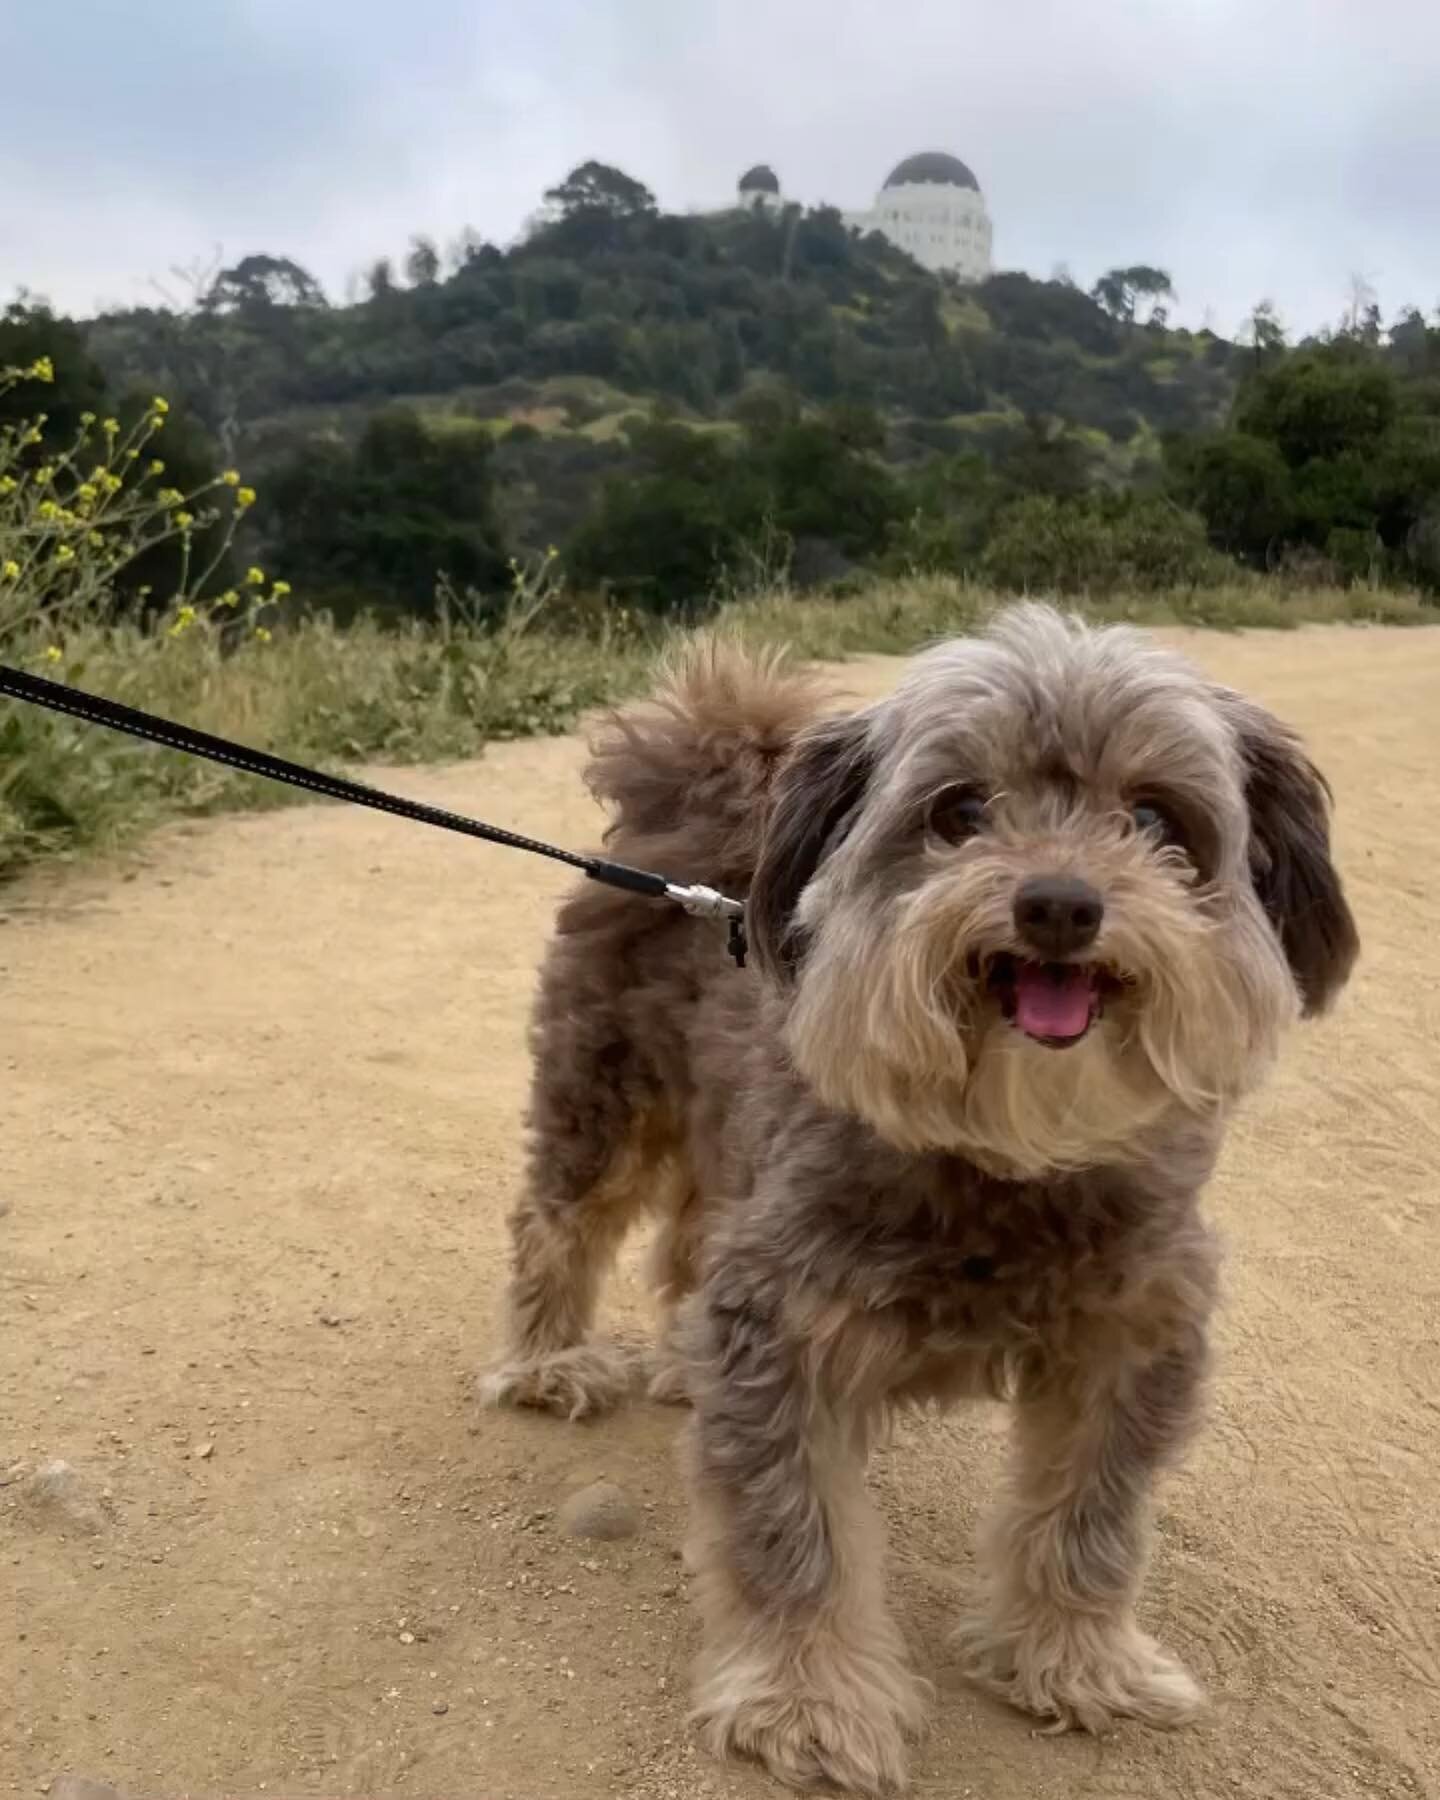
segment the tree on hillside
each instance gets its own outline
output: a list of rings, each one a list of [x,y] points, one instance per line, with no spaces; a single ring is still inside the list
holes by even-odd
[[[219,272],[203,301],[205,309],[212,312],[261,311],[276,307],[325,307],[327,301],[318,281],[297,263],[288,258],[253,253]]]
[[[1273,547],[1295,524],[1295,503],[1289,467],[1274,443],[1244,431],[1232,430],[1197,438],[1178,438],[1166,443],[1167,482],[1173,497],[1205,518],[1212,542],[1221,550],[1264,567]]]
[[[1084,444],[1061,420],[1032,413],[994,458],[994,472],[1002,496],[1016,497],[1027,494],[1041,494],[1059,498],[1072,498],[1085,492],[1089,485],[1091,458]]]
[[[396,292],[396,286],[393,263],[389,257],[382,256],[376,259],[366,272],[364,279],[370,300],[378,302],[387,299]]]
[[[1168,271],[1147,265],[1136,265],[1109,270],[1098,279],[1091,291],[1091,297],[1118,321],[1128,326],[1135,323],[1139,302],[1147,298],[1151,303],[1151,318],[1165,300],[1174,300],[1176,296]]]
[[[354,449],[334,440],[304,445],[267,482],[266,500],[276,528],[276,557],[296,585],[338,605],[374,605],[421,614],[433,610],[438,577],[443,575],[459,587],[496,593],[507,581],[507,562],[494,509],[492,439],[479,424],[435,432],[411,409],[394,407],[372,416]]]
[[[654,215],[658,211],[655,196],[649,189],[617,168],[592,160],[577,167],[561,182],[545,192],[545,201],[565,220],[581,216],[600,216],[615,219]]]
[[[1339,343],[1332,349],[1320,349],[1292,356],[1260,373],[1248,384],[1237,405],[1235,427],[1274,443],[1293,470],[1313,461],[1372,451],[1396,420],[1400,399],[1394,377],[1379,361]]]
[[[1265,297],[1257,302],[1242,325],[1242,340],[1251,345],[1257,365],[1283,351],[1286,343],[1286,330],[1273,301]]]
[[[457,273],[474,262],[487,247],[480,233],[467,223],[446,248],[446,266],[452,274]]]
[[[418,233],[411,240],[411,247],[406,257],[405,266],[407,278],[412,286],[427,287],[435,285],[439,277],[441,265],[440,254],[432,239]]]
[[[1274,548],[1300,544],[1321,552],[1348,577],[1370,577],[1378,568],[1429,584],[1436,580],[1427,523],[1440,507],[1440,429],[1427,410],[1423,383],[1404,388],[1379,349],[1348,333],[1295,354],[1275,356],[1252,375],[1239,397],[1231,429],[1211,438],[1167,445],[1173,493],[1204,515],[1214,543],[1262,563],[1270,560]]]
[[[1347,300],[1340,327],[1340,335],[1372,343],[1378,342],[1379,311],[1375,289],[1363,272],[1355,271],[1350,274],[1347,289]]]

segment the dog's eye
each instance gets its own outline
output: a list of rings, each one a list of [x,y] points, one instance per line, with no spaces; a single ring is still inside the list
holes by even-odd
[[[927,817],[928,830],[950,843],[961,843],[983,829],[987,821],[987,803],[983,795],[970,786],[958,784],[941,791],[931,803]]]
[[[1159,842],[1184,848],[1184,835],[1173,814],[1154,801],[1139,801],[1131,807],[1131,816],[1137,832],[1151,836]]]

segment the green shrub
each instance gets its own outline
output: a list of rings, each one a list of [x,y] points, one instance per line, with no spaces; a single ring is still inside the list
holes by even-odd
[[[1006,591],[1075,594],[1108,594],[1126,590],[1145,593],[1214,584],[1236,577],[1235,566],[1210,548],[1202,519],[1162,498],[1124,494],[1093,494],[1069,499],[1034,495],[1015,502],[1002,511],[979,564],[982,575]]]

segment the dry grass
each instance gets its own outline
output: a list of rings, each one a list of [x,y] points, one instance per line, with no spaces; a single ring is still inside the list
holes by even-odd
[[[59,660],[46,660],[47,641],[32,633],[0,641],[0,657],[157,713],[305,761],[331,765],[442,760],[477,754],[488,740],[565,731],[589,709],[641,687],[666,633],[592,612],[552,617],[524,593],[498,630],[451,613],[437,623],[386,630],[365,622],[341,631],[325,618],[309,618],[265,641],[229,641],[219,629],[181,634],[81,621],[62,636]],[[276,804],[295,798],[290,791],[16,704],[0,702],[0,875],[13,874],[41,857],[114,846],[166,817]],[[738,601],[726,608],[727,623],[749,639],[790,642],[805,657],[830,660],[861,652],[904,652],[931,638],[970,627],[1002,601],[991,592],[941,578],[875,584],[842,598],[773,593]],[[1097,617],[1230,628],[1289,626],[1312,621],[1437,622],[1440,612],[1413,596],[1360,590],[1299,592],[1258,582],[1194,593],[1112,599],[1081,609]]]

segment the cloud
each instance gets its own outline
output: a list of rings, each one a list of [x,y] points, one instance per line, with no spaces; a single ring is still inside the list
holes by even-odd
[[[975,168],[993,211],[999,262],[1043,275],[1062,262],[1084,281],[1117,262],[1156,262],[1173,272],[1185,317],[1232,330],[1253,300],[1270,294],[1293,325],[1311,327],[1338,314],[1354,271],[1370,277],[1388,308],[1440,302],[1435,195],[1440,192],[1440,12],[1427,0],[1133,0],[1014,0],[1004,9],[970,0],[593,0],[407,0],[209,0],[204,8],[162,0],[76,0],[62,28],[51,0],[9,0],[0,23],[0,65],[7,69],[5,133],[0,141],[0,291],[21,282],[72,309],[143,298],[147,279],[220,245],[231,259],[254,249],[295,256],[339,293],[350,273],[423,230],[445,240],[467,223],[503,242],[518,230],[548,184],[589,155],[625,166],[676,208],[724,203],[740,168],[769,159],[794,198],[863,206],[898,158],[918,148],[952,149]]]

